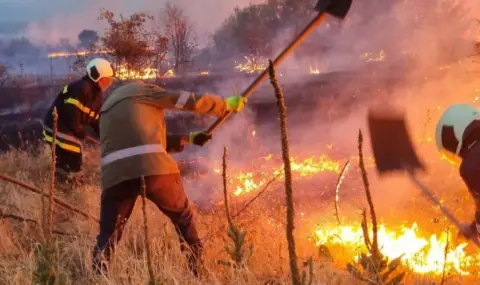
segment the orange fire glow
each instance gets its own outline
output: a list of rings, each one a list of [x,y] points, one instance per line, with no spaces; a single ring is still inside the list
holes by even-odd
[[[139,71],[137,70],[128,70],[126,66],[127,65],[122,65],[117,68],[117,78],[122,79],[120,80],[135,79],[141,79],[143,80],[148,79],[152,79],[157,78],[157,69],[151,68],[145,68]]]
[[[452,234],[444,232],[439,235],[434,234],[428,235],[420,235],[418,226],[414,223],[411,227],[403,226],[399,229],[395,230],[385,225],[379,225],[378,236],[380,252],[391,260],[402,255],[401,260],[404,266],[408,267],[414,272],[418,273],[439,275],[443,274],[444,268],[446,272],[455,272],[461,275],[469,275],[477,273],[475,267],[480,265],[480,254],[469,255],[464,251],[468,243],[461,243],[457,245],[452,245]],[[313,238],[317,245],[340,246],[346,250],[357,259],[361,250],[365,249],[363,233],[361,225],[328,225],[321,225],[315,230]],[[445,260],[445,249],[448,242],[449,245]]]
[[[277,176],[280,179],[284,178],[283,167],[275,166],[262,171],[252,172],[241,172],[233,174],[229,180],[229,183],[235,188],[234,195],[236,196],[240,196],[260,189],[272,179]],[[314,156],[301,160],[295,157],[290,159],[292,172],[297,178],[309,178],[315,174],[324,172],[339,173],[341,167],[340,162],[331,159],[325,155]],[[270,154],[262,159],[264,164],[265,163],[272,160],[273,156]],[[216,169],[215,172],[220,174],[220,170]]]
[[[85,51],[67,52],[63,52],[65,51],[59,52],[53,52],[48,54],[48,58],[63,58],[75,56],[85,56],[91,54],[105,54],[111,52],[111,51],[106,50],[103,50],[95,52],[94,53],[90,51]]]
[[[309,73],[312,74],[320,74],[320,70],[317,68],[315,68],[310,65],[309,69]]]
[[[106,50],[92,51],[79,51],[69,52],[65,51],[53,52],[47,54],[48,58],[63,58],[75,56],[84,56],[92,54],[103,54],[112,53],[115,51],[104,49]],[[146,49],[151,51],[156,49],[153,47],[149,47]]]
[[[161,77],[168,78],[170,78],[175,77],[175,73],[174,73],[173,69],[171,69],[169,70],[162,75]]]

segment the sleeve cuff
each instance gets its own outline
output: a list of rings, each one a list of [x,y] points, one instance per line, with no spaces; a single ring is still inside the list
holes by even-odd
[[[167,135],[166,151],[169,153],[181,152],[184,150],[184,146],[181,143],[181,135]]]

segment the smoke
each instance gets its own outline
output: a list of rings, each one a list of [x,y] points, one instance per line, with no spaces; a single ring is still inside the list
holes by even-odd
[[[134,2],[125,0],[118,1],[108,0],[89,0],[80,2],[69,0],[62,3],[65,5],[70,3],[74,9],[65,9],[58,11],[53,10],[55,14],[50,17],[43,19],[30,22],[25,32],[27,37],[35,43],[40,45],[55,44],[60,43],[61,39],[67,39],[72,43],[78,43],[78,33],[84,29],[90,29],[99,31],[101,33],[105,27],[102,21],[97,20],[100,8],[105,8],[110,10],[116,14],[122,13],[125,17],[136,12],[147,12],[155,17],[159,17],[167,1],[165,0],[156,1],[152,0],[143,0]],[[192,22],[195,30],[202,41],[206,41],[213,31],[220,25],[223,20],[231,14],[236,6],[241,7],[251,2],[254,3],[259,1],[244,0],[240,1],[204,0],[200,1],[177,0],[173,2],[183,9],[186,15]]]
[[[478,57],[471,57],[478,29],[478,2],[473,0],[459,2],[437,0],[426,3],[422,1],[395,1],[391,6],[374,9],[363,9],[360,1],[355,1],[349,16],[344,21],[340,30],[321,27],[318,35],[327,48],[320,53],[313,52],[289,58],[280,68],[298,67],[308,70],[308,64],[316,63],[323,74],[316,78],[302,74],[288,73],[278,79],[285,88],[287,100],[290,142],[293,155],[318,155],[327,152],[344,162],[349,157],[358,156],[357,141],[358,129],[362,130],[365,138],[364,151],[366,156],[372,156],[366,123],[366,115],[369,108],[390,106],[405,110],[410,130],[419,154],[425,162],[429,171],[423,178],[440,194],[448,194],[451,189],[462,189],[462,195],[468,195],[456,168],[441,160],[432,141],[436,121],[444,108],[450,104],[461,102],[471,102],[480,92],[480,86]],[[218,164],[224,145],[229,146],[231,154],[238,157],[230,159],[232,167],[247,164],[248,159],[240,157],[267,150],[276,155],[280,155],[280,140],[277,121],[274,116],[267,124],[255,125],[257,132],[256,143],[253,148],[239,141],[238,136],[247,136],[247,126],[257,123],[249,113],[236,115],[233,121],[226,124],[216,133],[213,140],[202,151]],[[374,199],[380,211],[389,211],[393,208],[400,207],[418,195],[418,190],[407,180],[405,175],[395,175],[389,178],[378,178],[373,168],[369,168],[371,182],[374,193]],[[266,81],[250,99],[271,102],[273,109],[275,104],[272,87]],[[215,88],[222,94],[231,94],[231,81]],[[283,39],[276,45],[280,51],[292,37],[291,33],[278,36]],[[344,189],[352,198],[364,194],[350,184],[351,189]],[[380,61],[367,59],[379,55],[382,51],[385,57]],[[314,86],[314,82],[328,77],[328,82]],[[296,101],[300,106],[303,99],[304,110],[294,107]],[[242,82],[238,89],[242,90],[249,82]],[[255,166],[251,166],[245,171],[255,171]],[[327,75],[335,72],[343,72],[336,75]],[[329,152],[326,145],[333,145]],[[201,195],[196,194],[196,198],[202,200]],[[218,183],[218,175],[213,180]],[[361,183],[357,176],[356,183]]]
[[[345,25],[353,27],[340,35],[328,35],[335,38],[331,50],[323,54],[326,71],[348,68],[353,56],[357,56],[366,52],[378,53],[382,49],[385,54],[385,60],[375,65],[356,61],[357,77],[348,82],[348,86],[355,86],[368,92],[358,92],[354,98],[350,88],[341,88],[335,99],[348,98],[355,100],[362,98],[354,112],[346,112],[343,119],[327,126],[319,120],[309,124],[308,132],[304,127],[304,142],[316,141],[310,134],[326,134],[325,139],[344,149],[349,149],[350,155],[356,155],[356,140],[358,129],[362,129],[366,140],[364,149],[366,155],[371,155],[366,124],[366,112],[370,107],[381,108],[393,107],[405,110],[410,130],[420,156],[426,163],[429,171],[425,178],[440,192],[464,187],[456,172],[450,165],[440,161],[434,142],[428,143],[420,142],[434,137],[435,124],[443,109],[450,104],[462,102],[471,102],[477,95],[480,81],[475,73],[479,68],[469,56],[473,54],[473,45],[478,27],[473,14],[467,9],[469,5],[478,5],[472,1],[432,1],[427,4],[420,1],[397,1],[390,11],[374,10],[368,15],[355,15],[371,19],[365,24],[357,27],[358,18],[347,18]],[[375,171],[371,171],[371,178],[377,204],[384,210],[393,207],[399,207],[416,195],[417,191],[402,175],[386,179],[377,180]],[[356,1],[350,13],[355,14],[355,10],[360,6]],[[302,135],[302,128],[298,127],[297,135]],[[442,185],[438,184],[438,178],[442,177]]]
[[[476,0],[453,1],[443,0],[388,1],[392,4],[365,8],[363,1],[355,1],[347,18],[341,23],[330,17],[307,42],[312,48],[300,49],[279,67],[279,82],[285,89],[288,111],[288,127],[292,154],[304,156],[319,155],[327,152],[342,161],[357,154],[357,137],[359,128],[363,130],[365,141],[364,148],[366,156],[371,156],[365,117],[369,108],[389,105],[406,110],[409,126],[419,152],[429,169],[426,179],[442,193],[453,187],[465,189],[454,168],[439,159],[434,143],[426,141],[433,136],[436,121],[444,107],[457,102],[471,102],[480,92],[479,65],[476,58],[468,58],[473,52],[473,43],[477,36],[480,5]],[[177,157],[189,156],[202,157],[214,167],[219,167],[224,145],[228,147],[230,169],[244,167],[249,172],[259,168],[248,163],[251,159],[269,152],[280,156],[279,128],[275,113],[263,124],[258,123],[253,112],[247,107],[245,111],[235,115],[215,133],[212,141],[202,148],[194,147]],[[25,34],[37,44],[60,42],[61,38],[67,38],[74,44],[81,29],[103,30],[102,22],[96,20],[101,7],[126,15],[147,10],[157,17],[166,1],[96,1],[88,0],[72,11],[59,12],[47,19],[30,22]],[[234,7],[262,1],[245,1],[233,3],[229,1],[213,0],[191,1],[175,1],[192,21],[198,34],[205,39],[232,13]],[[377,179],[374,170],[369,168],[374,197],[380,208],[400,206],[418,192],[403,175],[389,179]],[[195,202],[208,200],[206,192],[219,188],[220,176],[213,175],[202,185],[193,182],[187,187]],[[232,94],[233,84],[240,93],[251,81],[236,79],[220,83],[209,91],[226,97]],[[275,98],[267,79],[249,101],[262,101],[275,110]],[[274,58],[296,34],[292,30],[276,36]],[[309,64],[321,70],[321,75],[308,75]],[[352,188],[344,190],[355,197],[362,194]],[[435,180],[442,176],[441,184]],[[381,53],[385,58],[379,59]]]

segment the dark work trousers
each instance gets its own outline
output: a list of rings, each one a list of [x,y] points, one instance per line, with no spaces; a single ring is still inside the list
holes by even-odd
[[[190,249],[187,253],[189,267],[196,276],[197,274],[197,266],[202,250],[202,244],[198,236],[197,230],[193,220],[194,214],[183,188],[182,179],[180,174],[171,174],[167,175],[149,176],[145,177],[146,193],[146,197],[151,201],[172,221],[179,236],[182,250],[187,250],[186,243]],[[100,227],[100,232],[97,238],[97,244],[93,253],[93,262],[94,270],[97,272],[107,269],[102,266],[102,253],[106,261],[109,261],[116,245],[120,241],[124,227],[133,210],[137,197],[142,194],[141,182],[141,178],[126,181],[107,189],[103,190],[101,200]]]
[[[475,221],[478,226],[480,226],[480,143],[477,143],[467,151],[464,153],[460,169],[460,174],[468,188],[471,194],[476,205]],[[476,230],[480,233],[480,227]]]
[[[77,172],[81,171],[82,163],[82,153],[73,152],[63,149],[58,146],[57,145],[55,150],[56,154],[56,168],[62,169],[64,171],[69,173],[72,172]]]
[[[57,145],[55,149],[56,159],[56,164],[55,162],[56,170],[56,181],[60,183],[65,183],[69,182],[73,178],[69,175],[75,174],[81,171],[82,165],[82,153],[72,152],[61,148]]]

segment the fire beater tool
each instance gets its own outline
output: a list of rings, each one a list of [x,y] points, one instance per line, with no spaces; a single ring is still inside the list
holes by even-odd
[[[302,43],[311,33],[318,26],[325,20],[328,14],[340,19],[344,19],[346,16],[351,6],[353,0],[319,0],[314,9],[320,13],[304,28],[304,29],[277,57],[272,63],[276,67]],[[242,94],[243,97],[249,97],[258,86],[267,78],[268,72],[268,68],[266,68],[246,90]],[[214,122],[207,131],[208,134],[212,134],[231,114],[233,112],[228,112],[222,117],[221,117]]]
[[[460,222],[456,218],[426,186],[417,177],[415,173],[419,171],[426,172],[426,168],[418,156],[415,150],[406,125],[404,115],[392,111],[384,112],[378,112],[370,110],[368,116],[368,123],[373,153],[375,159],[377,171],[380,176],[394,172],[406,172],[411,180],[423,193],[431,202],[437,206],[450,222],[454,224],[463,233],[463,228]],[[480,248],[480,243],[477,238],[470,239]]]

